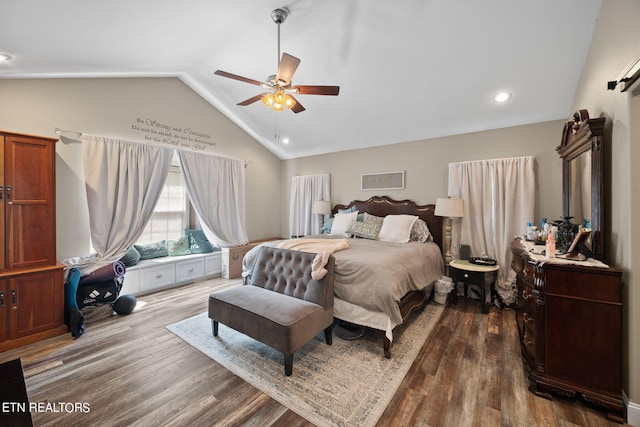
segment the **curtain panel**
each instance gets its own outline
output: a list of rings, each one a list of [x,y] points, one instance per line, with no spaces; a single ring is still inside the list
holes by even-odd
[[[85,182],[88,203],[92,245],[97,252],[88,256],[68,259],[63,262],[79,268],[83,276],[98,268],[120,258],[137,240],[143,231],[154,209],[166,180],[174,149],[112,138],[82,134],[82,141]]]
[[[454,229],[452,249],[457,256],[458,243],[470,244],[473,256],[486,255],[497,260],[500,269],[496,283],[496,290],[505,304],[515,303],[515,274],[510,267],[511,261],[510,243],[516,235],[521,235],[526,224],[533,219],[535,195],[535,158],[531,156],[522,157],[449,163],[449,196],[462,198],[464,202],[464,217],[454,220]]]
[[[321,228],[321,216],[312,214],[312,205],[315,200],[321,200],[330,201],[330,174],[319,174],[317,175],[293,176],[291,186],[289,222],[289,233],[291,237],[304,236],[320,234]]]
[[[187,151],[179,151],[179,156],[185,179],[185,183],[188,197],[193,206],[207,238],[216,245],[224,247],[242,245],[248,243],[245,227],[245,170],[243,161],[222,157]]]

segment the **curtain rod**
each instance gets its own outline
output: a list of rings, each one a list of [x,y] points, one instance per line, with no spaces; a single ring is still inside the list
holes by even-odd
[[[82,136],[82,132],[61,129],[57,127],[55,129],[55,133],[58,134],[66,133],[73,134],[80,136]],[[251,164],[254,162],[251,160],[244,160],[244,167],[246,168]]]
[[[55,129],[55,133],[58,134],[66,133],[73,134],[80,136],[82,136],[82,132],[73,131],[69,130],[64,130],[57,127]]]

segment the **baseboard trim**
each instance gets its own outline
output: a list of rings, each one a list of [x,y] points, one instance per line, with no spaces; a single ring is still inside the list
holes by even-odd
[[[624,392],[622,393],[623,401],[624,405],[626,409],[626,423],[632,426],[640,427],[640,404],[636,403],[630,401]]]

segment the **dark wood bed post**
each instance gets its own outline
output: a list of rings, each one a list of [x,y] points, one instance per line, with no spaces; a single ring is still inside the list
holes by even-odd
[[[443,249],[443,218],[435,215],[435,204],[419,205],[410,200],[402,200],[398,201],[386,196],[374,196],[365,201],[355,200],[346,205],[339,204],[334,206],[332,210],[332,214],[336,214],[340,210],[347,210],[355,206],[358,211],[362,213],[366,212],[372,215],[383,217],[387,215],[399,215],[404,214],[417,216],[426,222],[434,241],[440,248],[441,254]],[[424,291],[412,291],[403,297],[399,304],[400,311],[404,322],[412,312],[421,309],[428,302],[428,297]],[[391,358],[390,352],[391,342],[383,331],[383,342],[384,354],[386,358]]]

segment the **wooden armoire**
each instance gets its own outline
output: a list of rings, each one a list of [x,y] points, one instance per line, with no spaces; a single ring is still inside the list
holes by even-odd
[[[64,322],[64,292],[63,265],[56,261],[55,143],[56,139],[0,131],[0,238],[0,336],[0,352],[64,333],[68,330]]]

